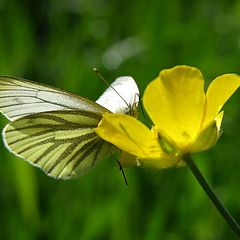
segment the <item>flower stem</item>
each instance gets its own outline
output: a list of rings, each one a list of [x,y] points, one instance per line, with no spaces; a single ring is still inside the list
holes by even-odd
[[[216,195],[211,187],[207,181],[198,168],[195,164],[190,155],[185,155],[183,158],[183,159],[187,165],[191,170],[193,174],[196,178],[198,182],[201,186],[218,211],[220,213],[227,223],[239,238],[240,238],[240,227],[239,225],[222,203]]]

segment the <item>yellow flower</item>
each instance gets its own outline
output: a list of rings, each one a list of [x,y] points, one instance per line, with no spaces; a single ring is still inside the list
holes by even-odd
[[[161,71],[158,77],[149,84],[146,89],[143,98],[144,108],[155,125],[150,129],[133,117],[121,114],[114,114],[106,113],[96,130],[97,134],[105,140],[113,144],[119,148],[137,157],[140,165],[158,168],[164,168],[184,165],[182,158],[183,155],[202,151],[206,150],[215,145],[220,135],[220,128],[223,116],[223,111],[220,111],[225,103],[240,85],[240,76],[233,74],[225,74],[218,77],[211,82],[205,94],[204,88],[204,80],[200,71],[196,68],[183,65]],[[129,164],[125,161],[125,165]]]

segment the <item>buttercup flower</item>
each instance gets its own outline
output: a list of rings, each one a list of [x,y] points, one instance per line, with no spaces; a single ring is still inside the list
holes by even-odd
[[[240,76],[233,74],[225,74],[218,77],[211,82],[205,94],[204,88],[204,80],[200,71],[196,68],[182,65],[166,70],[162,70],[157,78],[149,83],[144,93],[143,100],[144,107],[153,122],[154,126],[150,129],[133,117],[122,114],[117,114],[105,113],[102,120],[95,131],[102,138],[128,153],[136,156],[140,165],[158,168],[164,168],[184,165],[182,158],[185,154],[189,154],[206,150],[215,145],[220,135],[220,130],[223,114],[222,107],[240,85]],[[128,165],[127,159],[122,165]],[[130,164],[133,165],[132,159]]]

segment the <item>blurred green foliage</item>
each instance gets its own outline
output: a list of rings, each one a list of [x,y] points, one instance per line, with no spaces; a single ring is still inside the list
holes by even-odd
[[[41,0],[37,1],[25,0],[0,0],[0,75],[18,76],[56,86],[94,100],[101,94],[105,86],[92,71],[92,67],[98,67],[104,76],[110,81],[121,75],[130,75],[135,78],[141,90],[156,76],[161,69],[180,64],[186,64],[200,68],[208,81],[219,75],[229,72],[240,73],[240,1],[234,0],[206,1],[174,0],[170,1],[156,0],[151,1],[63,0]],[[116,164],[111,158],[105,161],[87,175],[73,181],[57,181],[46,176],[42,172],[10,154],[1,143],[0,194],[0,239],[111,239],[115,240],[128,239],[206,240],[215,239],[235,239],[228,227],[213,207],[187,168],[154,171],[146,169],[126,169],[129,186],[125,185]],[[199,153],[194,158],[215,189],[217,193],[239,222],[240,220],[239,188],[240,176],[239,172],[240,166],[240,107],[239,102],[240,94],[236,93],[226,106],[223,127],[224,132],[216,147],[205,153]],[[8,122],[1,117],[1,128]]]

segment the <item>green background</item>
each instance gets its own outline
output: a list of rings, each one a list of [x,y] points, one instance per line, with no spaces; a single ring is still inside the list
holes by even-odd
[[[240,2],[232,0],[210,1],[204,0],[200,1],[180,0],[164,1],[155,0],[151,1],[63,0],[34,1],[28,0],[0,0],[0,74],[22,77],[55,86],[95,100],[107,86],[97,78],[92,68],[97,67],[110,82],[120,75],[130,75],[135,78],[142,93],[147,84],[156,76],[160,70],[182,64],[192,65],[201,69],[208,83],[217,76],[229,72],[240,73]],[[115,240],[130,239],[204,240],[217,239],[235,239],[231,231],[207,198],[188,169],[184,168],[155,171],[147,169],[126,169],[129,186],[126,186],[115,162],[110,158],[86,175],[76,180],[66,181],[55,180],[46,176],[42,172],[10,154],[1,143],[0,156],[0,239],[111,239]],[[223,134],[216,146],[207,152],[196,154],[194,159],[231,213],[240,221],[240,193],[239,189],[240,177],[240,126],[240,94],[236,93],[224,108]],[[5,118],[1,117],[1,128],[8,122]]]

